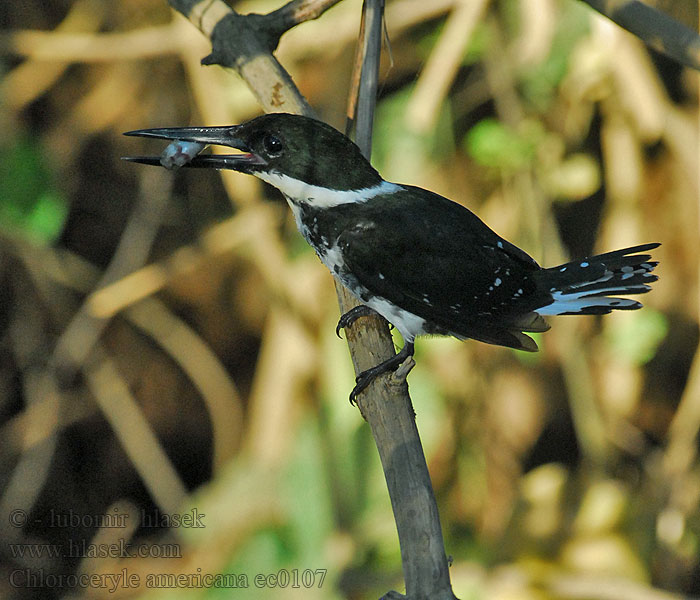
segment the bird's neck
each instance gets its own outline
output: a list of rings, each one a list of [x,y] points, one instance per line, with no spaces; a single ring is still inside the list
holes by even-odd
[[[277,188],[292,202],[302,205],[308,205],[314,208],[325,209],[347,204],[359,204],[364,203],[380,195],[392,193],[401,189],[400,185],[381,180],[377,183],[356,189],[343,190],[311,184],[293,177],[272,171],[272,172],[255,174],[261,179]]]

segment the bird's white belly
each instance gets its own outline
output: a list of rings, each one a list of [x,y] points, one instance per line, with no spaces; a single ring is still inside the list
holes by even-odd
[[[375,296],[364,302],[364,303],[381,315],[388,321],[398,329],[405,341],[412,342],[419,335],[423,335],[427,333],[425,328],[426,320],[397,306],[383,298]]]

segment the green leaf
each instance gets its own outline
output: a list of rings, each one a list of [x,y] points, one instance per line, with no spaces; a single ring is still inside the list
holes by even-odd
[[[537,142],[540,134],[534,130],[529,132],[524,129],[522,133],[515,130],[492,118],[485,118],[469,130],[464,141],[464,145],[467,152],[475,161],[484,166],[496,168],[508,172],[516,171],[525,167],[533,161]]]
[[[38,142],[27,139],[22,139],[0,150],[0,228],[11,234],[25,237],[36,243],[49,244],[55,241],[63,229],[68,213],[68,203],[54,184],[52,176],[44,160]]]

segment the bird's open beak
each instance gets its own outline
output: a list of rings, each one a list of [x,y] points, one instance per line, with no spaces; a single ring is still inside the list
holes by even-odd
[[[173,140],[160,156],[143,156],[123,157],[123,160],[151,165],[162,166],[170,169],[179,167],[225,169],[248,172],[267,163],[250,149],[237,135],[240,126],[233,126],[207,127],[183,127],[146,129],[124,132],[128,136],[149,137],[169,140]],[[241,150],[242,154],[216,154],[198,155],[206,146],[211,144],[225,146]]]

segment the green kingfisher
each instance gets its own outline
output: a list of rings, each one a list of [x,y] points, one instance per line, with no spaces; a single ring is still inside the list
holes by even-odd
[[[660,245],[649,243],[593,256],[545,269],[525,252],[499,236],[466,207],[420,187],[385,181],[349,138],[323,122],[297,115],[273,112],[234,126],[165,128],[130,131],[126,135],[174,140],[160,157],[126,157],[128,161],[172,167],[230,169],[255,176],[277,188],[287,200],[300,232],[330,271],[362,304],[341,316],[336,332],[368,314],[379,313],[401,333],[405,345],[395,356],[358,375],[351,401],[379,374],[395,370],[414,353],[414,339],[421,334],[440,334],[535,352],[538,346],[526,332],[543,332],[550,328],[542,316],[608,313],[615,309],[632,310],[641,308],[641,303],[622,296],[647,292],[657,276],[652,273],[657,264],[647,252]],[[242,153],[222,155],[199,155],[200,150],[210,144],[235,148]]]

